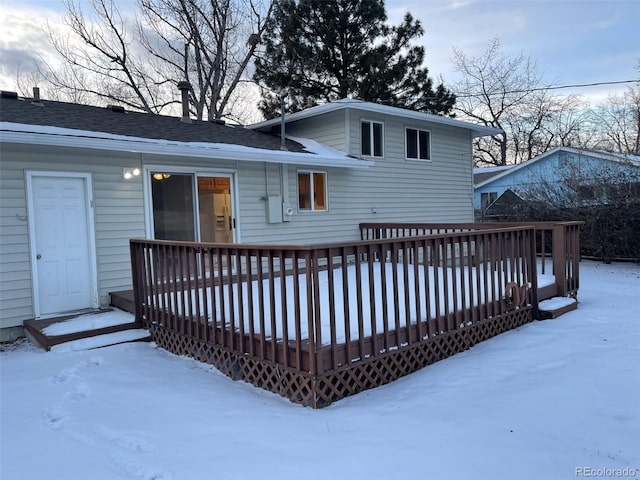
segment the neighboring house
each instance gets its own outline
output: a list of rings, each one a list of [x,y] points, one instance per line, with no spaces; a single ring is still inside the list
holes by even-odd
[[[474,189],[479,185],[509,169],[514,167],[514,165],[508,165],[506,166],[482,167],[474,168],[473,172],[474,190],[474,209],[484,211],[487,207],[495,202],[498,197],[498,191],[487,191],[480,194]],[[479,195],[480,202],[476,201]]]
[[[359,221],[472,222],[472,139],[478,136],[496,134],[497,130],[456,120],[348,99],[287,116],[287,139],[282,150],[280,137],[260,131],[279,131],[280,119],[261,123],[251,129],[203,121],[125,111],[120,107],[98,107],[18,97],[10,92],[1,93],[0,110],[0,337],[7,340],[21,333],[22,321],[108,306],[109,292],[131,289],[129,238],[148,238],[225,243],[310,243],[359,239]]]
[[[605,203],[615,194],[626,193],[613,190],[623,188],[640,195],[640,157],[599,151],[582,150],[568,147],[558,147],[526,162],[514,166],[479,168],[474,169],[474,208],[482,214],[488,208],[501,198],[506,192],[509,196],[508,202],[521,200],[528,201],[533,191],[546,190],[552,194],[553,189],[563,184],[571,184],[577,198],[570,199],[581,205],[589,205]]]

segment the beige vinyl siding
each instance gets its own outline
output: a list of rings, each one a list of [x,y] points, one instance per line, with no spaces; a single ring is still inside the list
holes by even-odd
[[[123,164],[116,169],[101,175],[94,173],[93,179],[96,250],[99,276],[100,304],[109,304],[108,293],[114,291],[125,290],[131,288],[131,273],[129,243],[129,238],[145,238],[144,203],[143,199],[142,176],[125,181],[122,176],[122,167],[140,166],[140,158],[136,154],[135,163]]]
[[[12,144],[2,144],[0,171],[0,221],[3,228],[0,237],[0,328],[22,325],[23,320],[34,317],[32,293],[25,171],[78,172],[91,174],[96,245],[99,302],[101,306],[107,306],[109,302],[108,292],[131,288],[129,252],[129,239],[133,237],[144,237],[144,217],[142,184],[139,178],[127,181],[122,178],[122,167],[140,166],[140,156],[135,154],[94,150]]]
[[[295,137],[309,138],[341,151],[346,151],[348,138],[346,130],[346,126],[347,110],[339,110],[324,115],[286,124],[286,134]],[[276,133],[279,133],[279,125]]]
[[[12,161],[8,151],[3,146],[0,154],[1,158],[0,167],[0,328],[21,325],[21,319],[29,318],[32,314],[30,263],[29,259],[27,213],[24,176],[20,162]]]
[[[452,222],[473,220],[472,198],[472,157],[471,134],[469,130],[425,122],[407,121],[397,117],[372,116],[369,112],[353,111],[350,117],[351,144],[348,153],[355,156],[360,154],[360,120],[364,118],[385,123],[385,157],[375,160],[375,166],[363,172],[364,180],[356,183],[359,189],[358,202],[374,202],[377,210],[376,218],[382,221],[421,221],[430,222],[443,221]],[[431,132],[431,161],[407,160],[405,156],[405,127],[427,130]]]
[[[281,187],[281,168],[287,168],[279,165],[271,164],[245,163],[238,166],[238,196],[239,202],[237,216],[240,226],[241,236],[239,240],[243,243],[274,243],[283,242],[286,237],[287,223],[267,223],[267,208],[266,195],[279,195],[283,193]],[[265,183],[265,176],[269,180]]]
[[[353,169],[309,167],[309,171],[327,171],[328,197],[328,210],[319,212],[299,211],[297,207],[297,172],[305,167],[287,166],[289,200],[295,212],[290,221],[280,224],[265,224],[265,204],[253,202],[255,196],[249,193],[264,184],[261,175],[245,177],[241,183],[243,207],[243,242],[280,243],[315,243],[327,241],[355,240],[359,238],[358,223],[368,221],[445,222],[473,222],[472,193],[472,165],[471,134],[469,130],[425,122],[405,121],[397,117],[388,117],[352,110],[348,115],[338,112],[296,122],[288,133],[329,143],[326,136],[314,136],[314,132],[322,130],[321,125],[327,126],[334,134],[331,138],[332,146],[337,148],[343,143],[341,150],[353,156],[360,156],[360,118],[383,122],[385,138],[384,157],[374,159],[375,165],[366,169]],[[429,130],[431,134],[431,161],[405,160],[405,127]],[[349,119],[348,130],[340,120]],[[275,183],[270,175],[270,189],[275,188]]]

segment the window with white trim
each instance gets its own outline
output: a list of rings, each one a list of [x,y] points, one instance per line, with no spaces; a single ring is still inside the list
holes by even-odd
[[[383,157],[384,132],[383,123],[365,120],[361,120],[361,154],[364,156]]]
[[[312,171],[298,171],[298,208],[302,211],[327,211],[327,191],[326,172]]]
[[[422,130],[411,128],[406,128],[406,158],[416,160],[424,160],[426,161],[431,160],[431,146],[430,131]]]

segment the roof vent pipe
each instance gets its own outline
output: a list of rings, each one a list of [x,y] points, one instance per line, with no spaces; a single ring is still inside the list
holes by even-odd
[[[192,123],[192,120],[190,119],[189,106],[189,92],[192,87],[188,81],[181,81],[177,83],[177,87],[181,92],[182,109],[182,113],[181,122],[186,123]]]
[[[37,106],[44,106],[44,105],[41,100],[40,95],[40,91],[39,87],[33,87],[33,99],[31,102],[32,105]]]
[[[285,98],[288,92],[285,90],[280,97],[281,119],[281,143],[280,150],[287,151],[288,149],[285,142],[286,138],[285,125],[286,124],[285,119]]]

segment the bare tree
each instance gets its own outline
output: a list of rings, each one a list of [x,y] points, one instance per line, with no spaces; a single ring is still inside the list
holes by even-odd
[[[638,85],[630,87],[623,93],[610,95],[605,102],[591,111],[591,120],[597,135],[595,147],[605,150],[631,154],[640,155],[640,80]]]
[[[139,0],[145,25],[150,29],[150,33],[141,29],[139,33],[142,45],[152,60],[155,72],[161,77],[166,68],[171,76],[182,75],[194,88],[191,92],[191,101],[198,119],[206,117],[210,120],[221,118],[237,98],[234,93],[258,45],[265,26],[264,20],[269,14],[271,5],[264,11],[263,6],[249,0]],[[159,43],[164,48],[157,48]]]
[[[534,61],[522,53],[510,58],[501,52],[499,39],[493,38],[485,52],[478,57],[468,57],[460,49],[454,49],[453,62],[456,70],[462,74],[462,78],[452,86],[458,100],[454,108],[459,117],[470,119],[485,125],[501,129],[504,133],[491,137],[478,138],[475,142],[475,160],[477,164],[503,165],[525,161],[542,153],[551,147],[580,141],[583,118],[575,113],[582,103],[576,96],[556,97],[549,94],[548,85],[544,85]]]
[[[507,152],[509,159],[512,163],[521,163],[542,154],[553,147],[562,146],[584,147],[588,142],[589,137],[585,124],[585,111],[587,104],[574,95],[564,97],[552,96],[548,90],[542,89],[533,91],[527,101],[518,107],[514,108],[512,114],[506,115],[504,123],[507,135]]]
[[[69,94],[83,93],[105,101],[152,113],[161,113],[179,101],[175,83],[184,79],[191,83],[190,99],[192,111],[196,118],[213,120],[232,115],[231,110],[238,98],[237,89],[258,44],[271,8],[264,0],[138,0],[139,15],[134,19],[124,16],[113,0],[90,0],[94,17],[87,17],[76,0],[67,0],[66,23],[74,35],[70,38],[64,37],[49,28],[48,33],[51,42],[64,61],[62,69],[48,68],[41,73],[54,88]]]

